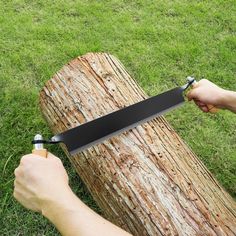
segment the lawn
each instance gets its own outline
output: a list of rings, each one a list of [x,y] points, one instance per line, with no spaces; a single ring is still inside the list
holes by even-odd
[[[14,176],[13,172],[17,166],[22,155],[32,151],[31,140],[36,133],[41,133],[46,137],[50,137],[51,133],[47,125],[42,118],[38,105],[38,93],[48,79],[65,64],[72,59],[88,52],[108,52],[118,57],[126,67],[131,74],[149,95],[154,95],[185,83],[185,76],[194,75],[197,79],[206,78],[225,88],[236,91],[236,39],[235,35],[236,19],[236,6],[235,1],[192,1],[188,0],[132,1],[113,0],[109,1],[83,1],[73,0],[63,1],[59,0],[53,1],[43,0],[39,1],[17,0],[13,1],[1,0],[0,5],[0,173],[1,177],[0,188],[0,235],[57,235],[56,231],[50,223],[39,215],[23,209],[12,197]],[[166,118],[186,142],[194,151],[229,193],[236,199],[236,115],[226,111],[222,111],[215,115],[203,114],[191,102],[186,105],[167,114]],[[71,186],[78,196],[90,206],[99,211],[91,197],[59,147],[50,147],[50,151],[61,157],[70,176]]]

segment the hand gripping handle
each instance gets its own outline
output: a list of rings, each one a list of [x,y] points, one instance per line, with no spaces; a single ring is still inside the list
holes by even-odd
[[[187,77],[187,81],[190,82],[191,82],[191,84],[192,88],[196,88],[198,86],[198,82],[192,77],[188,76],[190,77]],[[207,104],[206,104],[207,107],[210,113],[216,113],[220,110],[213,105]]]

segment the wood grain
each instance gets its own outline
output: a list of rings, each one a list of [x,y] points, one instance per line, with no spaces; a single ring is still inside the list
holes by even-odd
[[[93,197],[99,206],[104,212],[105,217],[135,235],[230,235],[235,235],[236,229],[236,204],[230,196],[218,183],[212,175],[187,145],[183,141],[163,117],[153,119],[153,120],[105,141],[74,156],[70,156],[64,146],[62,146],[74,167],[87,186]],[[73,60],[66,65],[47,82],[40,94],[40,104],[43,115],[54,134],[62,132],[83,123],[94,119],[147,98],[147,96],[137,83],[130,76],[118,59],[111,55],[104,53],[90,53]]]

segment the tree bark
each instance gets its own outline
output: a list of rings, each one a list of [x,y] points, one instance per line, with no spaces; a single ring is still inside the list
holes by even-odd
[[[203,164],[178,135],[163,117],[159,117],[90,148],[73,156],[69,155],[62,143],[63,148],[77,172],[85,183],[98,205],[104,212],[104,216],[109,220],[135,235],[205,235],[236,235],[236,204],[229,194],[222,188]],[[54,134],[62,132],[71,128],[147,98],[148,97],[126,71],[124,67],[114,56],[103,53],[89,53],[84,56],[76,58],[66,65],[48,81],[40,94],[40,104],[42,112]]]

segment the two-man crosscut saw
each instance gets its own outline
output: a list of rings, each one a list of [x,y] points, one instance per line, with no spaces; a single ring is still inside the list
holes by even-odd
[[[88,122],[80,125],[76,127],[54,136],[49,140],[43,140],[42,135],[36,135],[32,143],[34,144],[35,152],[40,154],[41,149],[43,154],[43,143],[48,143],[52,144],[59,143],[64,143],[70,153],[70,154],[74,154],[85,149],[90,147],[120,133],[135,127],[160,115],[184,103],[185,101],[184,96],[184,92],[188,87],[196,82],[193,77],[187,77],[187,83],[183,86],[175,88],[158,95],[149,98],[134,104]]]

